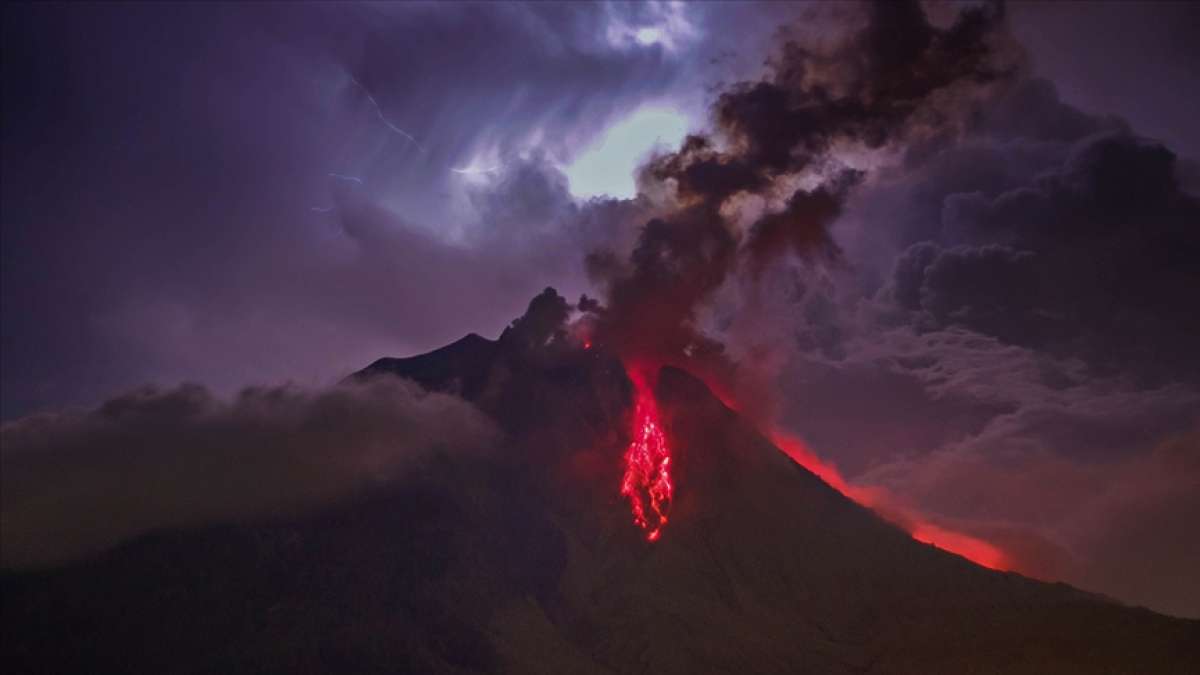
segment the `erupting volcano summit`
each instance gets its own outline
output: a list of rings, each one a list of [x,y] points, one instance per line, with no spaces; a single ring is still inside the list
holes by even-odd
[[[718,400],[702,382],[677,368],[628,368],[599,341],[588,348],[562,337],[555,323],[526,320],[493,341],[474,335],[420,357],[379,360],[342,385],[367,391],[400,378],[416,381],[433,396],[460,395],[494,421],[503,433],[487,455],[434,454],[400,480],[380,484],[325,508],[271,521],[167,532],[144,537],[82,566],[3,577],[4,662],[13,672],[176,673],[251,668],[257,672],[572,673],[799,673],[1128,672],[1193,673],[1200,656],[1200,625],[1121,606],[1079,591],[984,568],[923,543],[851,501],[796,463]]]

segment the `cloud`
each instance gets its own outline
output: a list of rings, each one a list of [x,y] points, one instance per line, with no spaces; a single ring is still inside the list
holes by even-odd
[[[1129,367],[1159,378],[1198,377],[1191,337],[1200,329],[1200,319],[1188,308],[1191,292],[1200,282],[1195,260],[1200,259],[1200,200],[1180,189],[1174,154],[1160,144],[1122,132],[1086,137],[1072,146],[1062,163],[1027,184],[995,194],[962,193],[946,197],[943,223],[944,239],[971,242],[968,248],[936,254],[924,272],[921,301],[939,324],[959,323],[1013,342],[1080,356],[1104,371]],[[999,262],[996,245],[1006,247],[1008,262]]]
[[[140,384],[199,380],[223,394],[253,382],[288,380],[328,382],[382,354],[433,348],[469,332],[496,333],[546,284],[582,292],[581,261],[561,254],[576,206],[552,182],[542,190],[519,174],[567,162],[610,123],[652,99],[692,106],[703,76],[683,54],[656,49],[615,49],[594,29],[624,5],[408,4],[396,5],[245,6],[223,13],[196,6],[173,11],[148,6],[65,8],[28,6],[5,14],[3,224],[3,415],[7,418],[46,406],[97,403],[111,392]],[[450,171],[493,156],[500,171],[479,179]],[[620,226],[579,211],[595,242]],[[503,202],[478,197],[481,189],[514,198],[512,211],[494,212]],[[379,115],[418,140],[421,149],[387,127]],[[359,245],[370,237],[396,258]],[[457,304],[459,313],[436,311]]]
[[[460,398],[424,391],[413,383],[391,377],[364,383],[347,383],[319,390],[285,386],[247,388],[231,400],[221,400],[199,385],[184,385],[165,390],[146,388],[110,399],[92,410],[35,415],[4,423],[1,429],[3,470],[0,497],[0,538],[4,567],[25,567],[59,563],[94,554],[146,532],[212,523],[250,520],[285,515],[394,481],[422,458],[434,453],[485,452],[499,437],[490,419]]]
[[[1062,580],[1130,602],[1183,616],[1200,617],[1200,584],[1192,572],[1200,562],[1200,550],[1190,533],[1193,515],[1200,506],[1200,436],[1192,429],[1166,435],[1161,441],[1115,458],[1079,459],[1078,451],[1087,444],[1066,445],[1040,439],[1034,435],[972,440],[969,449],[949,449],[875,468],[860,480],[906,495],[922,505],[928,513],[941,514],[958,529],[1000,546],[1017,570],[1046,580]]]
[[[916,518],[986,541],[1001,550],[1012,569],[1042,579],[1061,580],[1126,601],[1188,616],[1200,616],[1200,589],[1181,571],[1199,560],[1183,526],[1200,507],[1192,497],[1200,474],[1194,461],[1200,393],[1189,383],[1152,384],[1132,373],[1102,377],[1080,359],[1065,359],[960,327],[924,331],[903,323],[888,325],[887,314],[859,313],[855,324],[840,316],[843,352],[832,358],[818,351],[791,360],[781,378],[781,426],[799,433],[816,452],[838,466],[851,486],[869,495],[876,491],[898,501]],[[1163,577],[1154,570],[1175,570]]]

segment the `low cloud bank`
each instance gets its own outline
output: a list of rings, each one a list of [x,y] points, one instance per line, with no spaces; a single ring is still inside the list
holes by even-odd
[[[170,389],[146,388],[111,399],[91,410],[29,416],[0,426],[2,477],[0,481],[0,563],[6,569],[61,563],[94,554],[138,535],[165,528],[276,516],[289,513],[396,479],[420,457],[436,452],[479,452],[495,440],[497,432],[488,417],[460,398],[425,391],[412,382],[383,377],[377,381],[308,389],[290,385],[247,388],[231,400],[221,400],[200,385],[186,384]]]

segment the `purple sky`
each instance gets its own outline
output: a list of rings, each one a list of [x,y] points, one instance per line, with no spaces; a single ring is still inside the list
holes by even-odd
[[[659,139],[670,150],[685,129],[706,130],[709,104],[734,82],[762,77],[782,25],[803,42],[854,20],[855,5],[383,4],[37,5],[4,8],[0,411],[6,421],[43,409],[92,404],[145,383],[199,382],[223,396],[251,384],[327,385],[380,356],[420,353],[472,332],[494,337],[547,284],[571,298],[593,292],[582,259],[594,247],[627,248],[654,207],[650,199],[591,196],[630,185],[629,171]],[[830,229],[848,264],[828,271],[788,260],[765,273],[760,301],[750,308],[734,282],[718,294],[704,323],[742,359],[759,360],[769,374],[779,422],[857,481],[886,486],[944,522],[1016,550],[1028,570],[1163,611],[1200,617],[1200,545],[1192,532],[1200,511],[1200,362],[1195,352],[1200,134],[1190,112],[1200,108],[1200,11],[1190,3],[1012,4],[1007,21],[1026,58],[1015,84],[984,107],[961,137],[913,144],[886,158],[866,158],[869,174]],[[928,12],[933,23],[952,20],[954,7],[939,4]]]

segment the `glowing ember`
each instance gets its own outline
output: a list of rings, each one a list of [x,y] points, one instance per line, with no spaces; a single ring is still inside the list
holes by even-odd
[[[634,385],[634,407],[632,439],[625,453],[625,469],[620,494],[629,498],[635,524],[647,531],[647,541],[657,541],[668,520],[667,514],[673,495],[673,484],[669,472],[671,460],[669,445],[660,423],[658,410],[651,386],[642,372],[630,371],[630,378]]]

